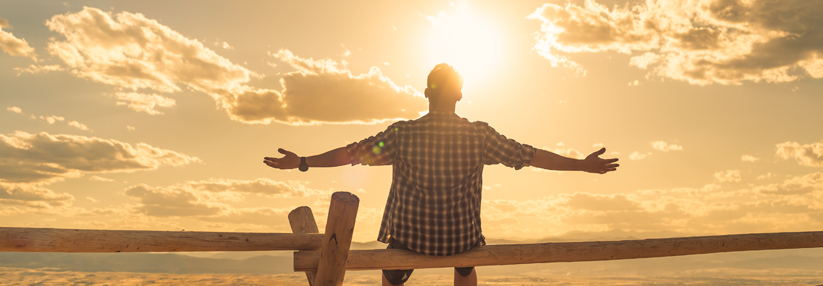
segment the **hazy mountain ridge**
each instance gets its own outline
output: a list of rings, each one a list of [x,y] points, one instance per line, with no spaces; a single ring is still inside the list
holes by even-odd
[[[85,271],[193,274],[284,274],[293,273],[291,256],[280,256],[262,255],[244,259],[210,258],[201,258],[169,253],[165,254],[139,253],[98,254],[80,253],[20,253],[11,252],[0,254],[0,267],[33,268],[49,268],[70,271]],[[790,255],[786,256],[758,258],[734,261],[732,256],[719,259],[705,259],[708,257],[694,256],[587,262],[536,264],[480,267],[478,270],[488,275],[517,275],[528,274],[551,275],[636,275],[641,276],[670,275],[686,272],[706,272],[712,269],[727,268],[756,270],[779,269],[816,273],[823,273],[823,263],[819,263],[823,257]],[[420,270],[425,273],[439,273],[443,270]]]

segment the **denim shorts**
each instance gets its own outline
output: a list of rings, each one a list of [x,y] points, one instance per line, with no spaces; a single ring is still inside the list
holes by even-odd
[[[383,274],[386,278],[389,283],[393,285],[399,285],[404,283],[408,280],[414,269],[410,269],[406,270],[382,270]],[[411,250],[403,244],[391,238],[387,248],[388,249],[398,249]],[[475,267],[455,267],[455,271],[459,274],[464,277],[469,276]],[[484,244],[484,240],[481,236],[481,238],[473,248]]]

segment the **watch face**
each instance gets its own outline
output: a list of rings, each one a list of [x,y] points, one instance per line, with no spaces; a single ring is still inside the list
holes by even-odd
[[[298,169],[303,172],[307,171],[308,170],[308,166],[306,162],[306,158],[305,157],[301,157],[301,161],[299,166]]]

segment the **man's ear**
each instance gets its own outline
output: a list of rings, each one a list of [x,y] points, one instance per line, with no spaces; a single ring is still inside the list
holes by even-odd
[[[461,100],[463,96],[462,91],[458,92],[456,99],[456,101],[460,101]]]
[[[430,92],[429,88],[427,88],[424,90],[424,94],[426,98],[429,98],[429,94]]]

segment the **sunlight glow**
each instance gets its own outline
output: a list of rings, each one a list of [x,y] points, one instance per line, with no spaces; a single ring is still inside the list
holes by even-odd
[[[428,16],[427,18],[433,25],[433,29],[428,39],[426,48],[428,59],[431,66],[444,62],[454,66],[464,78],[465,86],[471,86],[486,80],[488,75],[493,73],[494,69],[501,58],[501,43],[498,31],[492,24],[471,14],[465,2],[457,3],[457,15],[451,15],[441,10],[437,16]]]

